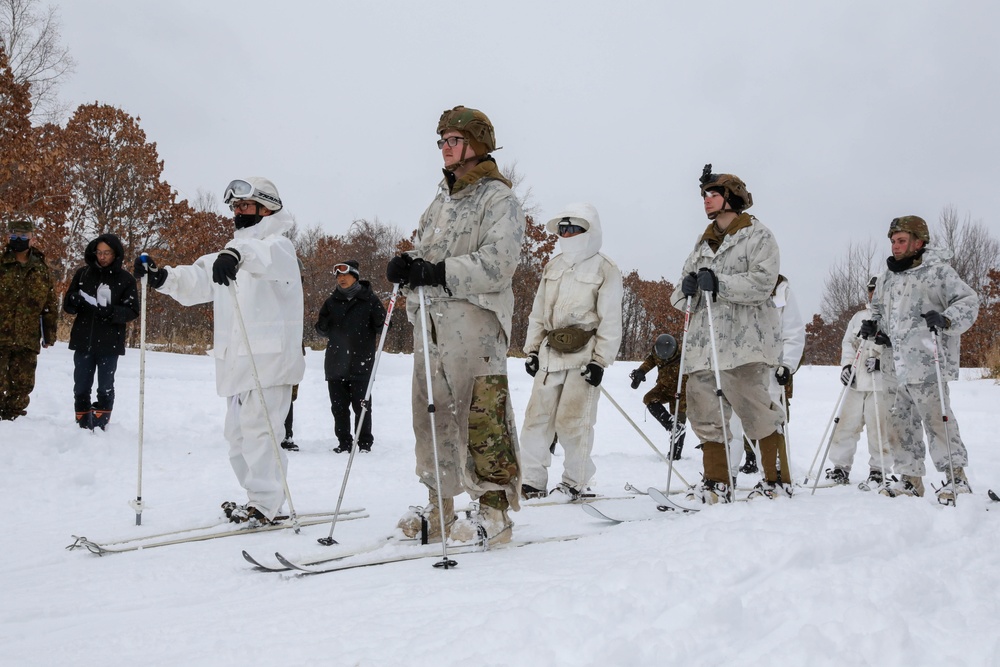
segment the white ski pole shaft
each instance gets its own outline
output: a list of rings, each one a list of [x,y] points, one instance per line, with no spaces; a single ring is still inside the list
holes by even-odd
[[[383,350],[390,324],[391,318],[398,294],[399,284],[394,284],[390,299],[377,350],[374,358],[372,371],[368,383],[365,396],[355,429],[351,448],[329,533],[327,538],[319,538],[318,543],[328,546],[338,543],[333,539],[334,532],[341,508],[353,462],[357,449],[358,440],[368,411],[368,407],[379,365],[380,358]]]
[[[281,459],[280,447],[275,435],[268,411],[254,357],[238,298],[235,279],[229,282],[228,287],[234,306],[234,311],[239,325],[250,362],[253,379],[263,415],[267,424],[273,451],[281,476],[284,492],[289,505],[289,514],[295,534],[301,530],[288,485],[285,467]]]
[[[719,368],[713,317],[711,295],[706,295],[705,300],[709,327],[712,361],[716,384],[716,394],[718,398],[723,438],[723,446],[726,458],[727,478],[726,483],[730,490],[730,499],[735,497],[733,486],[731,458],[729,448],[728,426],[724,408],[723,392],[721,385],[721,376]]]
[[[669,495],[674,468],[673,461],[673,444],[679,435],[675,434],[679,427],[679,408],[685,367],[686,349],[686,342],[689,328],[692,300],[691,296],[686,296],[684,323],[678,372],[678,377],[677,386],[675,394],[674,413],[674,423],[671,432],[671,455],[668,462],[668,474],[666,490]],[[678,476],[687,487],[691,486],[678,472]]]
[[[948,454],[949,479],[952,489],[954,498],[953,504],[957,506],[957,488],[954,473],[953,457],[950,436],[949,421],[946,407],[945,394],[945,390],[941,372],[939,346],[939,338],[936,328],[931,328],[931,334],[933,345],[934,362],[939,395],[941,413],[945,434],[945,441]]]
[[[448,569],[458,564],[448,557],[444,509],[440,477],[440,467],[436,429],[435,411],[429,349],[428,320],[426,308],[424,288],[421,284],[418,288],[419,307],[421,322],[421,328],[427,399],[428,403],[427,409],[430,421],[434,465],[435,471],[435,483],[438,503],[442,552],[442,560],[434,564],[434,567]]]
[[[880,463],[880,471],[882,475],[884,485],[887,479],[885,461],[885,444],[884,435],[882,429],[882,422],[879,395],[883,385],[882,370],[877,370],[872,373],[873,390],[872,393],[874,404],[877,440],[879,449]],[[878,359],[878,356],[873,357]]]
[[[144,273],[141,279],[140,344],[138,425],[137,466],[137,487],[136,498],[131,504],[136,513],[136,526],[141,525],[141,514],[143,509],[142,492],[142,477],[144,434],[144,392],[146,337],[147,299],[148,291],[148,274]],[[144,264],[148,264],[148,253],[142,253],[139,260]]]
[[[672,467],[672,458],[664,455],[634,421],[620,405],[611,395],[602,384],[598,387],[603,394],[622,415],[657,455]],[[678,471],[677,475],[682,482],[687,486],[687,482]],[[669,493],[669,486],[665,492]]]
[[[862,353],[862,347],[860,344],[852,365],[852,369],[847,383],[843,386],[830,418],[824,430],[822,438],[818,444],[804,482],[806,485],[812,477],[816,462],[827,440],[829,434],[832,440],[831,428],[839,418],[846,395],[851,383],[855,379],[856,369]]]

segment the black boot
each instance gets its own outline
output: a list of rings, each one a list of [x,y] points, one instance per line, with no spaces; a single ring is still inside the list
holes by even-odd
[[[752,449],[746,447],[746,461],[740,468],[740,472],[747,474],[752,474],[758,472],[758,469],[756,457]]]
[[[76,396],[74,401],[75,405],[75,418],[79,427],[91,430],[95,429],[94,426],[93,410],[91,405],[89,396]]]
[[[110,407],[105,408],[101,401],[99,401],[94,403],[92,412],[93,426],[90,428],[99,428],[104,431],[110,420],[111,412],[112,412]]]

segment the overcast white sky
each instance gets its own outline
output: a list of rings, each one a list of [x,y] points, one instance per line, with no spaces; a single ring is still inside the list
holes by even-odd
[[[141,125],[165,162],[165,179],[186,199],[205,188],[219,195],[230,179],[251,175],[269,176],[299,224],[342,234],[355,218],[378,219],[410,233],[441,178],[434,131],[440,112],[459,103],[484,110],[495,124],[501,166],[515,162],[543,222],[569,201],[588,201],[598,207],[605,231],[604,250],[626,272],[636,268],[644,278],[674,280],[705,221],[696,183],[705,162],[744,179],[756,200],[751,212],[776,233],[782,250],[782,272],[789,277],[807,319],[819,310],[824,278],[851,243],[875,239],[888,256],[885,231],[892,217],[915,213],[934,223],[945,205],[992,226],[1000,149],[998,3],[931,0],[742,1],[682,2],[507,0],[500,2],[181,0],[64,0],[60,6],[63,40],[78,63],[61,96],[72,105],[98,100],[141,117]]]

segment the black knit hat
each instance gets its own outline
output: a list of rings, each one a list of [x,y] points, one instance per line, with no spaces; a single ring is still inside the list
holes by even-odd
[[[336,265],[338,266],[341,264],[347,265],[349,267],[347,273],[353,274],[356,279],[360,279],[359,264],[358,260],[347,260]]]

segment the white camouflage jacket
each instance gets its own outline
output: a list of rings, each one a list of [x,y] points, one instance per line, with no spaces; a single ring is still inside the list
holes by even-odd
[[[235,231],[234,237],[226,246],[237,250],[241,257],[235,289],[250,345],[248,352],[236,314],[230,288],[213,282],[213,265],[219,253],[206,254],[189,266],[167,267],[167,279],[158,291],[170,295],[185,307],[213,301],[214,321],[214,348],[211,353],[215,357],[217,391],[220,396],[229,397],[255,388],[250,355],[251,351],[262,388],[297,384],[303,379],[305,364],[302,353],[303,317],[303,295],[300,271],[293,244],[282,234],[292,227],[292,218],[282,210],[263,218],[257,225]]]
[[[960,336],[973,325],[978,315],[979,299],[975,291],[960,279],[957,273],[948,263],[952,255],[950,250],[927,247],[920,265],[897,273],[887,270],[879,277],[871,304],[873,318],[891,342],[896,378],[900,385],[937,383],[933,352],[934,346],[930,330],[921,314],[935,309],[950,320],[951,326],[938,334],[941,372],[943,381],[957,380],[958,376],[960,349]]]
[[[771,231],[750,215],[752,224],[724,238],[717,252],[713,252],[708,243],[702,241],[700,233],[696,246],[685,262],[681,276],[671,297],[671,303],[680,311],[684,312],[686,299],[680,288],[683,276],[705,267],[711,268],[719,279],[718,299],[712,303],[713,321],[720,370],[727,370],[751,363],[761,362],[773,367],[778,366],[781,350],[781,323],[771,295],[778,277],[780,262],[778,244]],[[692,298],[690,323],[687,336],[684,373],[712,369],[711,345],[705,294],[700,291]]]

